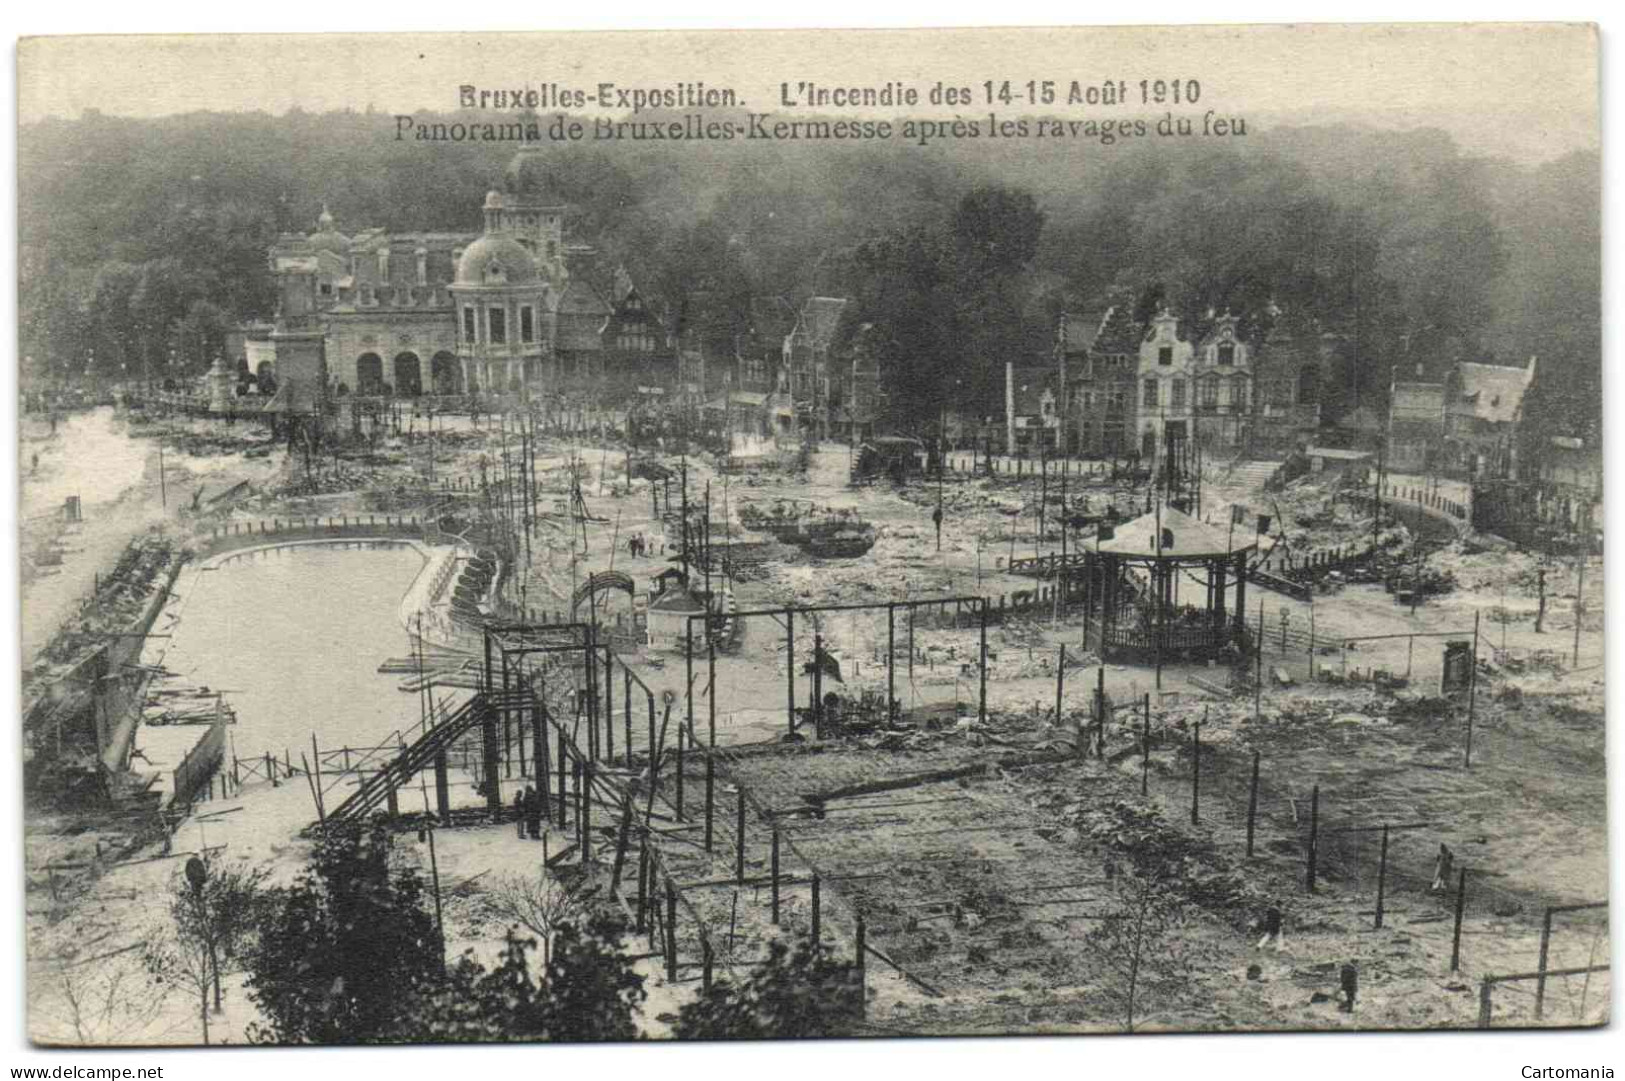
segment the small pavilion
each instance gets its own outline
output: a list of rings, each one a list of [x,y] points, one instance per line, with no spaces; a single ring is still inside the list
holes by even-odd
[[[706,602],[685,584],[678,582],[670,585],[649,602],[647,624],[647,642],[651,649],[682,652],[689,647],[691,633],[693,646],[697,649],[705,646],[707,629],[710,620],[691,622],[693,617],[707,615],[708,609]]]
[[[1204,661],[1237,649],[1244,650],[1246,563],[1257,542],[1252,532],[1210,525],[1167,505],[1116,526],[1110,536],[1085,546],[1085,645],[1094,645],[1103,659],[1142,662]],[[1228,604],[1229,580],[1234,577],[1233,607]]]

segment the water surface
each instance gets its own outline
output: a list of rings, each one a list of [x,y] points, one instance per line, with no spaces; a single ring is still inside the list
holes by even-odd
[[[399,602],[424,562],[411,546],[378,543],[360,547],[304,546],[249,553],[196,576],[165,657],[164,666],[190,682],[225,691],[239,718],[232,735],[239,758],[290,750],[296,764],[302,748],[308,755],[313,730],[322,748],[377,745],[398,728],[407,729],[419,722],[418,696],[397,690],[403,676],[378,674],[377,666],[387,658],[411,656],[412,646],[398,619]]]

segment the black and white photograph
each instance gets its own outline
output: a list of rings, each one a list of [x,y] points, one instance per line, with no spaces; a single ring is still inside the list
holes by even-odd
[[[1597,26],[1552,22],[497,33],[62,35],[17,40],[15,422],[21,864],[13,925],[31,1050],[65,1049],[1596,1029],[1612,1016],[1604,644],[1603,170]]]

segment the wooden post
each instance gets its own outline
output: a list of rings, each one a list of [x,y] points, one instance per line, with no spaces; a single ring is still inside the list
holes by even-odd
[[[682,729],[682,725],[678,725],[678,773],[676,777],[676,808],[679,824],[687,813],[686,799],[682,793],[682,774],[684,774],[684,751],[690,743],[686,733]]]
[[[887,609],[888,622],[887,671],[887,683],[888,693],[886,709],[888,726],[893,718],[893,712],[896,701],[895,682],[895,604],[888,602]]]
[[[1491,1028],[1492,1012],[1492,980],[1489,976],[1481,979],[1479,1012],[1477,1028],[1486,1029]]]
[[[854,962],[855,970],[855,988],[856,994],[855,1013],[860,1019],[866,1014],[866,924],[863,914],[859,912],[856,917],[855,954]]]
[[[1311,597],[1309,616],[1308,674],[1311,682],[1315,680],[1315,642],[1316,632],[1315,609]],[[1409,663],[1406,676],[1409,677]]]
[[[325,815],[317,785],[319,779],[319,771],[314,774],[310,771],[308,761],[306,765],[307,779],[318,814],[320,828],[325,832]],[[212,776],[210,782],[210,797],[212,800]]]
[[[674,884],[668,876],[665,883],[666,901],[666,948],[667,978],[668,982],[675,982],[677,975],[676,919],[677,905],[677,896]]]
[[[436,752],[434,765],[438,816],[442,825],[449,826],[451,822],[451,812],[449,798],[448,765],[446,749],[442,748]]]
[[[1141,793],[1142,797],[1148,797],[1148,784],[1150,749],[1150,724],[1149,695],[1146,695],[1142,711],[1142,774]]]
[[[558,762],[558,826],[562,831],[567,825],[567,745],[565,733],[561,730],[557,739]]]
[[[693,619],[686,620],[685,629],[686,638],[685,659],[685,671],[686,681],[685,685],[686,715],[687,727],[690,733],[694,733],[694,704],[693,700],[694,682],[693,657]]]
[[[710,853],[713,848],[714,822],[714,747],[705,753],[705,809],[704,842],[705,852]]]
[[[621,877],[630,835],[632,811],[632,803],[630,794],[623,799],[623,812],[617,839],[617,845],[612,872],[610,893],[618,896]]]
[[[613,684],[613,653],[607,644],[604,648],[605,655],[603,683],[604,702],[603,706],[604,726],[604,740],[603,761],[613,763],[614,756],[614,733]]]
[[[581,854],[581,862],[586,864],[588,837],[586,831],[587,797],[583,783],[584,771],[584,764],[580,759],[573,763],[571,780],[574,786],[574,795],[576,806],[576,830],[578,847]]]
[[[1254,842],[1255,824],[1258,800],[1260,754],[1255,749],[1253,756],[1247,822],[1247,856],[1252,857],[1254,853]]]
[[[585,668],[584,672],[585,690],[586,731],[587,737],[585,751],[587,761],[596,761],[599,754],[599,737],[597,727],[598,699],[598,687],[596,657],[596,646],[589,645],[584,651]],[[593,606],[593,619],[596,620],[596,608]],[[590,599],[589,604],[595,606],[595,599]]]
[[[1064,681],[1064,670],[1066,658],[1066,647],[1063,642],[1059,647],[1056,675],[1056,696],[1055,707],[1057,728],[1061,725],[1064,716],[1063,707]]]
[[[1548,906],[1544,914],[1539,951],[1538,968],[1539,976],[1536,982],[1535,1019],[1540,1021],[1543,1017],[1546,984],[1545,973],[1548,967],[1549,948],[1554,910]]]
[[[716,741],[716,689],[717,685],[716,668],[716,640],[715,629],[708,618],[706,625],[706,635],[708,650],[708,689],[707,693],[708,707],[708,740],[710,748],[714,752]]]
[[[987,669],[988,661],[987,638],[987,600],[984,596],[981,600],[980,613],[980,680],[978,722],[985,725],[987,718]]]
[[[744,877],[746,842],[745,838],[746,824],[746,802],[745,795],[742,785],[737,790],[736,853],[735,863],[736,875],[736,881],[743,885]]]
[[[1571,667],[1578,667],[1579,646],[1584,614],[1583,595],[1584,579],[1590,544],[1590,515],[1589,507],[1583,518],[1585,525],[1583,544],[1578,560],[1578,576],[1575,609],[1575,621]],[[1476,663],[1477,618],[1475,614],[1475,671]]]
[[[1454,973],[1459,971],[1460,948],[1463,918],[1464,914],[1466,868],[1462,868],[1459,874],[1454,916],[1454,926],[1452,952],[1450,972]]]
[[[647,841],[640,847],[638,873],[637,902],[634,912],[634,932],[643,932],[646,927],[649,886],[649,865]]]
[[[820,878],[816,871],[812,877],[811,888],[811,939],[815,950],[819,947],[821,940],[821,899]]]
[[[821,631],[815,626],[812,683],[812,714],[814,722],[814,739],[821,739],[823,735],[822,668],[821,660],[823,653]]]
[[[786,702],[787,714],[787,733],[793,735],[795,727],[795,655],[794,632],[794,609],[786,609],[787,673],[787,698]]]
[[[547,755],[548,750],[544,719],[541,709],[532,707],[530,711],[532,727],[532,747],[534,758],[534,773],[537,780],[537,798],[542,801],[543,817],[548,817],[545,807],[550,776]]]
[[[1307,889],[1311,894],[1316,892],[1316,881],[1318,854],[1318,817],[1319,787],[1317,783],[1312,790],[1311,817],[1311,826],[1308,849],[1307,868]]]
[[[1207,716],[1207,709],[1204,707],[1204,721],[1196,722],[1193,729],[1193,762],[1191,808],[1191,825],[1198,825],[1199,817],[1200,769],[1200,754],[1201,750],[1200,735],[1201,727]]]
[[[708,936],[702,936],[702,993],[709,993],[712,985],[713,971],[713,957],[712,948]]]
[[[1479,636],[1480,612],[1475,611],[1473,649],[1469,680],[1469,699],[1464,764],[1464,768],[1470,769],[1471,765],[1472,741],[1475,717],[1476,697],[1476,676]]]
[[[1378,886],[1374,923],[1374,929],[1381,929],[1383,925],[1384,914],[1386,867],[1389,845],[1389,826],[1385,823],[1382,828]]]
[[[776,824],[772,830],[771,853],[771,920],[774,926],[778,926],[780,917],[780,835]]]
[[[1264,633],[1264,601],[1261,596],[1259,604],[1259,614],[1257,628],[1255,682],[1255,711],[1254,720],[1258,720],[1261,709],[1261,695],[1263,683],[1262,668],[1262,653]]]

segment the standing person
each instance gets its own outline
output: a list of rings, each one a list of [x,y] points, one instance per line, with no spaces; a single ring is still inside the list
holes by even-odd
[[[1285,949],[1283,916],[1280,908],[1272,906],[1266,910],[1260,922],[1264,933],[1258,944],[1258,948],[1263,949],[1272,942],[1278,952]]]
[[[1357,995],[1358,983],[1358,974],[1357,965],[1350,963],[1346,963],[1341,966],[1340,977],[1340,996],[1339,1009],[1343,1012],[1353,1012]]]
[[[529,788],[514,792],[514,807],[517,836],[522,840],[525,835],[525,823],[528,812]]]
[[[541,790],[537,789],[527,788],[528,799],[528,807],[526,817],[526,825],[531,840],[539,840],[541,835],[541,822],[544,797]]]

